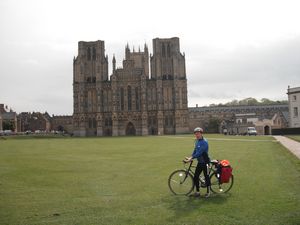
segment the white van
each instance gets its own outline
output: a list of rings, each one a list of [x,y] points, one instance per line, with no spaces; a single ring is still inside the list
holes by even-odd
[[[247,130],[247,135],[251,136],[249,135],[255,135],[256,136],[257,135],[257,131],[256,131],[255,127],[248,127]]]

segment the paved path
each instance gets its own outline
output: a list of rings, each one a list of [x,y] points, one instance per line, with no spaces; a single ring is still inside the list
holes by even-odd
[[[300,159],[300,142],[295,141],[289,138],[282,136],[272,136],[278,141],[285,147],[289,150]]]

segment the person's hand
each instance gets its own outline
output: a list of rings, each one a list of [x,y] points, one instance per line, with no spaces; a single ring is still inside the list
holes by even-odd
[[[185,160],[184,160],[187,164],[187,162],[191,162],[192,161],[192,157],[185,157]]]

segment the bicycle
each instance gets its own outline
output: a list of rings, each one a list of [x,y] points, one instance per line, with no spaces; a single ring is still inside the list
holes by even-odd
[[[187,162],[183,161],[184,165],[184,169],[176,170],[169,175],[168,184],[169,188],[173,194],[178,195],[188,195],[193,191],[195,186],[194,181],[194,170],[191,168],[195,168],[197,166],[193,166],[193,161],[190,162],[187,168]],[[233,173],[230,178],[228,183],[221,183],[220,179],[220,175],[218,171],[218,167],[219,163],[218,160],[212,160],[208,166],[208,174],[210,178],[211,182],[210,190],[214,193],[219,194],[226,193],[233,187],[234,178]],[[200,184],[199,184],[201,188],[206,188],[204,176],[200,175],[199,180]]]

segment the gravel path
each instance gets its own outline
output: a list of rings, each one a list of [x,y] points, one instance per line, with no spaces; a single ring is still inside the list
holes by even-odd
[[[272,136],[278,141],[285,147],[289,150],[300,159],[300,142],[295,141],[289,138],[282,136]]]

